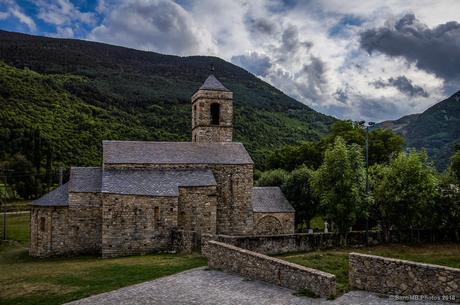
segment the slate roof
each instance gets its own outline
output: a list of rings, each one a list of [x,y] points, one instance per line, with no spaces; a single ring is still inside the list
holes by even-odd
[[[199,90],[203,90],[222,91],[230,91],[212,74],[208,76],[208,77],[199,89]]]
[[[244,147],[241,143],[228,142],[224,143],[170,142],[127,141],[103,141],[103,160],[104,164],[253,164],[253,161]]]
[[[284,195],[279,187],[253,187],[252,192],[252,202],[253,212],[263,212],[267,213],[286,212],[292,213],[296,211],[294,209],[290,204]]]
[[[50,192],[39,198],[31,202],[30,205],[37,206],[68,206],[68,187],[69,183],[65,183]]]
[[[102,180],[102,193],[138,195],[157,196],[179,196],[179,186],[215,186],[216,182],[214,176],[210,170],[104,170]]]
[[[70,172],[69,189],[70,192],[96,193],[101,192],[101,184],[102,174],[101,176],[102,171],[100,167],[72,167]]]

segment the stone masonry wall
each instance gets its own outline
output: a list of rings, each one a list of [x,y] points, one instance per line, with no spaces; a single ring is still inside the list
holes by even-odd
[[[192,97],[192,142],[232,142],[233,126],[233,92],[198,90]],[[211,125],[211,104],[215,104],[219,104],[220,111],[219,120],[219,125]]]
[[[100,254],[101,250],[102,232],[101,234],[102,220],[102,199],[100,193],[69,193],[69,237],[71,252],[78,254]]]
[[[210,268],[220,269],[227,272],[235,273],[248,278],[260,280],[272,283],[281,286],[296,290],[305,289],[321,297],[334,297],[336,293],[336,281],[334,275],[320,271],[308,268],[264,255],[232,246],[227,244],[215,241],[206,241],[203,247],[203,253],[208,259],[208,264]]]
[[[232,127],[212,126],[209,127],[205,126],[200,126],[195,128],[194,128],[192,132],[192,136],[193,142],[232,142],[232,133],[233,129]]]
[[[179,190],[178,213],[178,230],[193,231],[199,233],[216,234],[216,219],[217,205],[216,186],[210,187],[180,187]]]
[[[217,184],[217,234],[240,235],[245,235],[252,234],[254,223],[251,200],[253,181],[253,164],[237,165],[213,164],[105,164],[105,169],[125,169],[130,168],[143,169],[210,169],[214,174]]]
[[[45,207],[31,206],[30,233],[30,240],[29,255],[37,257],[46,257],[66,254],[69,252],[69,248],[71,241],[68,240],[68,207]]]
[[[156,197],[127,195],[103,194],[102,224],[102,257],[109,257],[149,253],[164,250],[169,250],[171,246],[171,233],[173,229],[177,227],[178,203],[178,197]]]
[[[351,288],[393,295],[417,295],[432,296],[451,301],[455,297],[455,301],[460,303],[460,269],[420,263],[363,254],[351,253],[349,256],[349,284]]]
[[[293,234],[295,229],[295,213],[261,213],[257,212],[259,213],[254,213],[254,223],[255,227],[254,232],[255,235],[268,235],[289,234]]]
[[[262,236],[258,235],[238,236],[220,235],[216,236],[218,241],[226,243],[255,252],[272,255],[293,252],[299,252],[340,247],[340,235],[333,233],[316,233],[312,234],[300,233],[295,234],[277,235],[266,235]],[[354,245],[363,245],[365,240],[365,232],[359,231],[361,232],[352,232],[347,235],[347,244],[351,246]],[[378,239],[379,234],[375,232],[369,232],[369,244],[374,245],[380,243]]]

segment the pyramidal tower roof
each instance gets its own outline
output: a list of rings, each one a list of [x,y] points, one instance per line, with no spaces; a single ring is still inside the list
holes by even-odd
[[[203,84],[199,89],[200,90],[204,90],[223,91],[230,91],[212,74],[208,76],[208,77]]]

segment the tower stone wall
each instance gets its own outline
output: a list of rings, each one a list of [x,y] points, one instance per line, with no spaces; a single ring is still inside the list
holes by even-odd
[[[228,91],[198,90],[192,97],[192,142],[232,142],[233,136],[233,93]],[[218,110],[218,114],[212,111],[213,106]],[[216,114],[218,117],[218,122],[216,122],[215,118]],[[219,105],[216,107],[212,105]]]

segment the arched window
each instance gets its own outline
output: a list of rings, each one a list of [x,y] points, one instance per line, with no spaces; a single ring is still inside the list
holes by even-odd
[[[212,103],[210,107],[211,119],[211,124],[214,125],[219,125],[220,119],[220,104],[216,103]]]

